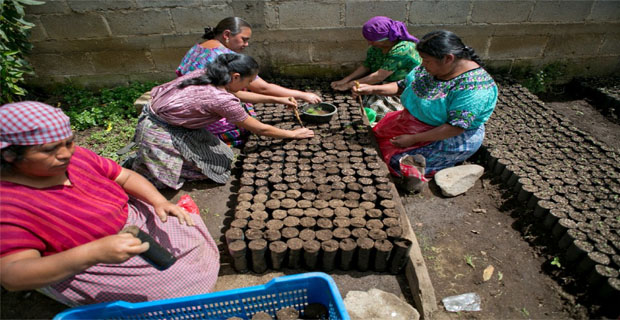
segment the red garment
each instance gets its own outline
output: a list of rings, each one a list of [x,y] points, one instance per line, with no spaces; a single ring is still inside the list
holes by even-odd
[[[435,127],[422,122],[413,116],[405,109],[405,110],[396,111],[387,113],[373,128],[373,133],[374,133],[383,157],[384,162],[386,162],[391,172],[396,175],[396,174],[389,164],[390,164],[390,160],[394,155],[425,146],[433,142],[432,141],[420,142],[405,148],[401,148],[397,147],[390,142],[390,139],[397,136],[408,134],[415,134],[424,132],[433,129]]]
[[[40,189],[4,181],[0,181],[0,232],[2,236],[0,243],[0,256],[28,249],[38,250],[44,256],[64,251],[106,236],[118,233],[126,222],[128,211],[128,197],[123,188],[113,180],[120,174],[122,168],[112,160],[100,157],[91,151],[77,146],[66,173],[72,186],[56,186]]]

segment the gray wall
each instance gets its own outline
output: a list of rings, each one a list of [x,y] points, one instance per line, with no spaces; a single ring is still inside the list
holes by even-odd
[[[364,59],[366,43],[361,34],[361,25],[372,16],[385,15],[407,23],[409,32],[419,37],[434,29],[447,29],[455,32],[485,60],[490,69],[510,72],[522,67],[539,67],[554,62],[568,64],[567,78],[574,75],[607,75],[620,71],[620,1],[599,0],[561,1],[540,0],[488,1],[481,0],[389,1],[343,0],[266,0],[262,1],[206,0],[48,0],[45,5],[27,7],[27,20],[36,24],[31,36],[34,49],[29,58],[36,71],[36,77],[29,80],[34,84],[45,84],[69,79],[88,85],[103,86],[137,80],[166,80],[174,78],[174,71],[186,51],[200,39],[204,25],[214,26],[222,18],[233,15],[243,17],[253,25],[253,36],[245,53],[252,55],[260,62],[263,73],[303,76],[337,76],[350,71]]]

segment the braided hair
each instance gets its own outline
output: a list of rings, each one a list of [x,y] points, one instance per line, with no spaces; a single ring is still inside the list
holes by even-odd
[[[193,85],[203,85],[210,84],[216,86],[227,85],[231,80],[231,73],[239,73],[243,77],[257,75],[259,67],[257,62],[251,57],[243,54],[229,53],[218,55],[214,62],[208,65],[204,73],[200,76],[182,81],[177,87],[181,89]]]
[[[444,30],[439,30],[428,33],[415,45],[418,52],[426,54],[436,58],[440,59],[449,54],[453,54],[456,58],[470,60],[475,62],[481,66],[485,65],[476,53],[474,49],[465,45],[459,37],[455,33]]]
[[[222,34],[225,30],[229,30],[233,36],[239,34],[242,30],[242,28],[252,28],[250,24],[241,18],[237,17],[227,17],[222,20],[217,24],[215,28],[209,26],[204,28],[204,34],[201,38],[208,40],[215,38],[218,35]]]

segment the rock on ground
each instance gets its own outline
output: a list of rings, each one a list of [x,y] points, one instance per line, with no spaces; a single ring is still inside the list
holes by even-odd
[[[367,292],[361,291],[349,291],[344,300],[346,308],[352,320],[382,319],[401,320],[418,320],[420,316],[417,310],[410,305],[393,294],[377,289],[371,289]]]
[[[464,165],[443,169],[436,173],[434,180],[441,190],[443,195],[446,196],[451,197],[459,195],[470,189],[474,184],[484,173],[484,167],[473,164]]]

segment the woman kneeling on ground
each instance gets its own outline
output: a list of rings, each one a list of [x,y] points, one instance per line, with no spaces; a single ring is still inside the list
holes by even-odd
[[[2,286],[9,290],[24,290],[37,289],[57,300],[70,306],[120,300],[136,302],[207,293],[214,288],[219,269],[219,253],[216,245],[199,215],[189,214],[178,206],[169,202],[142,176],[92,152],[74,145],[69,119],[61,110],[39,102],[21,102],[0,106],[1,138],[0,228],[2,239],[0,243],[0,270]],[[123,228],[133,224],[151,236],[179,260],[164,271],[159,271],[137,255],[146,251],[150,246],[128,233],[119,233]]]
[[[362,84],[378,84],[398,81],[404,79],[410,71],[421,63],[421,59],[416,50],[418,39],[408,33],[406,26],[403,22],[393,20],[387,17],[377,16],[367,21],[362,28],[362,32],[369,45],[364,63],[349,75],[342,79],[331,83],[332,89],[343,91],[349,90],[358,82]],[[404,109],[398,97],[392,96],[371,95],[364,97],[363,105],[377,111],[377,120],[381,119],[387,112]]]
[[[254,59],[242,54],[222,54],[205,70],[197,70],[163,85],[156,87],[151,91],[152,101],[144,110],[138,121],[136,132],[136,143],[140,146],[132,168],[146,176],[158,187],[167,186],[174,189],[182,188],[184,181],[210,179],[217,183],[224,183],[229,179],[233,153],[230,147],[203,128],[223,118],[235,125],[258,135],[280,138],[303,139],[315,136],[313,131],[306,128],[291,130],[284,130],[263,123],[247,114],[233,93],[245,88],[255,79],[258,71],[258,65]],[[252,103],[276,103],[287,104],[288,98],[267,96],[246,92]]]
[[[457,35],[448,31],[435,31],[425,35],[417,45],[417,50],[422,58],[422,65],[416,68],[402,81],[381,85],[362,85],[358,88],[353,88],[354,95],[361,94],[401,95],[401,100],[406,109],[401,111],[391,112],[373,128],[384,159],[394,175],[404,176],[407,188],[417,191],[439,170],[452,166],[467,159],[477,151],[482,143],[485,131],[484,124],[492,114],[497,101],[498,89],[492,77],[481,67],[482,63],[473,49],[465,45]]]

